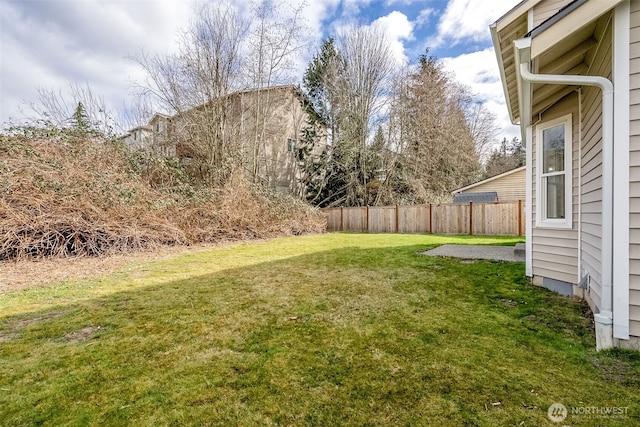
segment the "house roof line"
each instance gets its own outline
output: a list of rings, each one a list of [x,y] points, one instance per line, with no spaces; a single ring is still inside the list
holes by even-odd
[[[286,84],[284,85],[266,86],[257,88],[241,89],[222,96],[224,98],[236,96],[255,92],[286,89],[289,89],[300,94],[303,93],[298,85],[290,84]],[[139,129],[152,130],[151,124],[157,116],[167,120],[171,120],[181,115],[204,106],[208,103],[204,103],[197,106],[189,108],[188,110],[171,115],[158,112],[155,112],[145,125],[140,125],[127,131],[122,137],[125,137],[134,131]]]
[[[588,1],[586,0],[574,0],[562,8],[560,10],[527,33],[524,37],[526,38],[529,37],[534,38],[538,35],[543,32],[548,28],[552,26],[556,23],[582,5]]]
[[[516,168],[500,174],[494,176],[477,182],[464,187],[459,188],[452,191],[452,195],[478,186],[495,180],[523,170],[525,170],[526,166],[522,166],[517,168]]]
[[[507,12],[495,21],[494,23],[490,24],[490,28],[495,28],[499,30],[497,27],[501,27],[500,29],[508,25],[520,16],[522,14],[514,14],[517,10],[522,9],[526,12],[542,0],[523,0],[517,4],[513,7]],[[522,7],[528,4],[530,4],[525,8]]]

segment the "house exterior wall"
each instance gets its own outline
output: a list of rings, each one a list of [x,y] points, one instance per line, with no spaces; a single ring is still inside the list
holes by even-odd
[[[629,289],[630,305],[629,309],[630,331],[631,336],[640,337],[640,1],[631,1],[630,28],[630,125],[630,150],[629,155],[630,171],[630,231],[630,258],[629,262],[630,266]]]
[[[148,148],[151,143],[153,136],[150,127],[146,126],[142,126],[133,129],[128,132],[122,139],[125,145],[133,149],[139,150],[137,149],[143,150]]]
[[[491,192],[496,191],[498,196],[498,201],[511,201],[526,200],[526,171],[524,168],[510,174],[485,182],[479,183],[471,188],[459,192],[462,193]]]
[[[573,204],[571,229],[547,228],[537,226],[536,207],[538,203],[537,194],[537,146],[535,126],[533,131],[532,158],[532,220],[533,224],[532,233],[532,265],[535,284],[542,284],[542,278],[554,279],[574,284],[578,283],[577,271],[578,267],[578,235],[577,231],[578,177],[577,169],[578,165],[578,147],[579,135],[578,102],[577,93],[568,96],[545,112],[541,118],[541,124],[564,116],[568,114],[572,114],[572,160],[573,164],[572,183],[572,194]]]
[[[573,0],[544,0],[534,6],[533,13],[533,29],[555,14],[562,8],[569,4]]]
[[[585,297],[593,309],[600,306],[602,291],[602,211],[603,207],[602,198],[602,99],[601,91],[597,88],[591,87],[584,87],[582,94],[582,116],[581,120],[583,124],[582,134],[581,161],[582,199],[581,212],[582,223],[581,240],[581,266],[580,277],[589,274],[590,278]],[[612,71],[612,29],[610,25],[604,34],[591,67],[589,74],[603,76],[611,79]]]
[[[576,284],[588,273],[590,279],[584,296],[594,310],[600,305],[602,289],[602,144],[602,98],[600,89],[586,86],[580,89],[580,96],[576,93],[569,95],[546,111],[541,118],[541,124],[568,114],[572,115],[573,165],[572,184],[573,216],[571,229],[549,229],[537,226],[536,210],[537,202],[537,146],[535,125],[533,135],[532,188],[533,222],[532,241],[534,282],[540,283],[543,277]],[[589,74],[611,78],[612,32],[608,27],[600,43]],[[580,291],[574,287],[575,293]]]
[[[242,150],[245,154],[245,158],[252,159],[257,152],[258,165],[244,164],[247,168],[252,169],[256,167],[259,175],[270,186],[279,190],[298,194],[301,190],[298,185],[300,175],[299,164],[296,153],[301,132],[306,122],[307,115],[298,96],[292,87],[283,87],[256,91],[245,91],[234,96],[232,111],[234,112],[233,117],[230,121],[230,126],[238,135],[243,145]],[[316,149],[314,153],[319,154],[325,144],[321,143]]]
[[[151,149],[161,156],[172,157],[176,155],[175,145],[170,143],[168,136],[170,123],[168,117],[156,113],[149,123],[152,134]]]
[[[302,195],[299,179],[301,175],[297,149],[301,132],[307,121],[307,115],[297,90],[294,86],[280,86],[255,90],[250,90],[235,92],[214,103],[204,104],[172,117],[156,114],[144,129],[144,139],[135,138],[134,129],[122,139],[133,148],[153,151],[159,155],[182,158],[188,164],[191,159],[199,157],[198,151],[210,149],[210,144],[204,137],[199,140],[192,139],[194,135],[208,135],[215,130],[228,147],[233,147],[234,158],[252,177],[254,173],[266,184],[274,189],[298,195]],[[319,155],[326,146],[326,138],[322,138],[312,151],[311,155]],[[225,115],[224,125],[220,126],[221,113]]]
[[[603,115],[602,90],[590,86],[554,88],[545,85],[547,91],[556,95],[550,107],[541,103],[545,89],[540,91],[540,85],[533,84],[533,97],[515,84],[522,78],[509,67],[514,58],[503,40],[511,36],[505,32],[506,23],[515,22],[513,16],[503,17],[491,27],[500,65],[503,69],[502,78],[514,121],[519,117],[513,114],[513,103],[524,98],[524,107],[533,107],[534,115],[525,119],[528,146],[527,157],[531,185],[527,187],[533,221],[529,221],[528,244],[532,246],[532,259],[527,260],[527,274],[533,274],[534,282],[542,284],[544,277],[575,283],[587,275],[589,279],[586,290],[573,289],[587,300],[594,311],[609,309],[609,303],[613,302],[613,346],[640,349],[640,0],[576,3],[577,8],[531,35],[539,44],[523,52],[533,55],[534,73],[601,76],[613,81],[615,93],[613,101],[613,151],[607,144],[607,168],[614,162],[612,169],[603,168]],[[569,229],[559,228],[547,229],[536,223],[538,201],[536,131],[548,121],[571,114],[573,130],[573,226]],[[530,20],[528,30],[537,27],[571,1],[543,0],[524,4],[531,8],[528,15],[523,8],[517,9],[519,21],[526,15]],[[611,302],[603,292],[603,282],[610,282],[602,274],[612,272]],[[612,184],[611,199],[603,202],[603,186]],[[626,340],[627,300],[627,273],[628,277],[628,314],[630,339]],[[600,328],[600,338],[607,340],[610,333]],[[610,249],[613,242],[613,260],[602,248]],[[575,87],[576,92],[556,101]],[[613,200],[613,219],[608,215]],[[612,226],[612,230],[603,229],[603,224]],[[570,269],[564,272],[562,264],[566,264]],[[608,174],[603,183],[603,171]]]

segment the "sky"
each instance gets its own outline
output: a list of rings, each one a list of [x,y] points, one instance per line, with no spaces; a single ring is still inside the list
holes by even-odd
[[[0,0],[0,124],[19,121],[29,112],[28,103],[38,100],[38,89],[66,91],[72,83],[89,86],[93,93],[102,97],[109,108],[118,111],[131,102],[134,84],[144,79],[144,71],[130,58],[144,52],[151,54],[170,52],[176,49],[179,31],[187,27],[194,14],[195,0]],[[283,0],[292,6],[306,5],[302,11],[308,31],[304,34],[305,49],[300,60],[300,80],[306,66],[325,38],[352,24],[380,26],[386,30],[396,57],[399,61],[414,61],[429,48],[429,54],[438,58],[457,81],[469,87],[471,91],[496,117],[500,132],[496,139],[520,137],[519,129],[510,123],[506,107],[495,54],[492,47],[489,25],[510,10],[520,0],[307,0]],[[232,3],[245,12],[249,10],[251,0],[236,0]]]

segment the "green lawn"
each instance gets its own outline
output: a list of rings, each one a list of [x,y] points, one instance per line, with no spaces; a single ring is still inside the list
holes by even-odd
[[[626,408],[624,419],[569,415],[567,425],[640,425],[640,353],[619,351],[596,353],[590,320],[580,315],[585,306],[526,283],[523,264],[478,261],[470,264],[454,259],[425,257],[416,252],[444,243],[513,244],[517,239],[441,236],[330,234],[282,239],[185,254],[161,262],[133,265],[121,272],[89,280],[58,283],[0,295],[0,425],[131,425],[140,426],[187,425],[281,425],[352,426],[431,425],[542,426],[551,424],[546,409],[556,401],[570,408]]]

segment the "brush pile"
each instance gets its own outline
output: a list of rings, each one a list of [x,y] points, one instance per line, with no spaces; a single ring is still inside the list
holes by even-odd
[[[187,245],[196,243],[251,239],[322,232],[325,228],[324,218],[313,208],[289,196],[268,194],[252,186],[240,175],[233,176],[223,189],[199,188],[189,184],[179,166],[166,159],[153,159],[131,151],[116,142],[82,138],[32,138],[0,135],[0,260],[11,260],[48,257],[93,256],[117,252],[149,249],[163,245]]]

